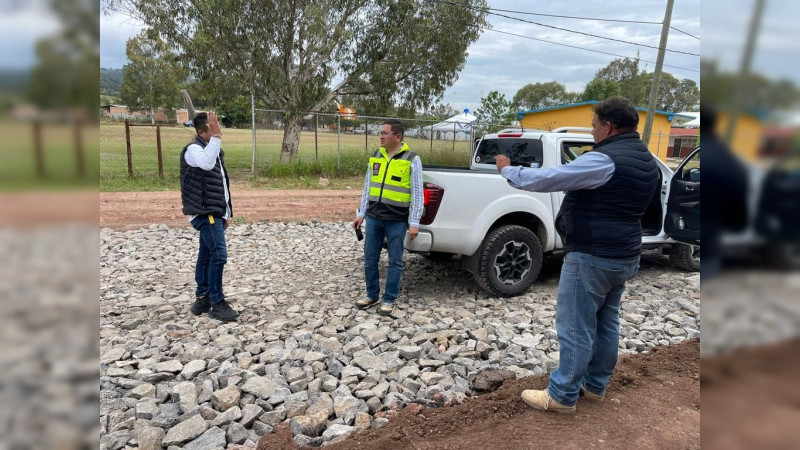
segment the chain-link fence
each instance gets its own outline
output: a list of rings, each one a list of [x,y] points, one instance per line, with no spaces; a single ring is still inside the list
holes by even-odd
[[[281,164],[281,154],[285,138],[286,114],[281,110],[256,109],[254,130],[249,127],[245,129],[225,128],[223,132],[223,145],[227,166],[232,180],[245,180],[253,175],[286,176],[315,173],[333,176],[359,176],[364,169],[367,158],[380,146],[379,138],[380,126],[391,117],[360,116],[350,117],[334,113],[310,113],[301,118],[297,152],[290,164]],[[125,189],[131,180],[171,185],[179,180],[179,156],[182,149],[194,136],[193,128],[172,124],[151,124],[126,122],[107,122],[100,125],[100,170],[102,187],[110,189]],[[475,139],[490,127],[481,124],[415,119],[399,119],[406,127],[405,141],[411,149],[421,156],[423,164],[468,167]]]
[[[482,124],[454,122],[450,123],[432,120],[368,116],[349,117],[334,113],[308,113],[300,122],[301,129],[297,153],[295,157],[296,164],[315,164],[325,172],[351,175],[360,174],[368,157],[380,146],[379,134],[382,124],[389,119],[399,119],[406,127],[404,142],[422,158],[423,163],[450,166],[468,166],[475,138],[479,137],[489,127]],[[269,171],[279,165],[284,139],[285,112],[279,110],[256,109],[256,172]]]

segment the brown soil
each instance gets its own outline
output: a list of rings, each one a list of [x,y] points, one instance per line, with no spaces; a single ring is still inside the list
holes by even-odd
[[[702,358],[702,389],[703,401],[707,411],[714,412],[703,417],[702,431],[704,448],[733,450],[757,448],[762,449],[779,449],[798,448],[800,444],[800,390],[797,385],[800,380],[800,339],[763,348],[744,350],[731,355],[713,358]]]
[[[352,219],[360,203],[361,190],[271,190],[261,191],[233,190],[234,220],[238,217],[249,222],[258,222],[262,221],[277,222],[284,221],[288,222],[309,220],[315,217],[321,221],[339,221]],[[180,192],[174,191],[164,192],[134,192],[100,193],[100,226],[120,230],[128,230],[146,227],[152,224],[165,224],[171,227],[188,227],[188,222],[181,210]]]
[[[606,402],[599,404],[580,399],[577,413],[571,416],[533,410],[522,402],[519,394],[525,389],[543,389],[547,383],[547,376],[530,377],[506,382],[498,391],[470,399],[459,405],[433,409],[412,405],[395,414],[383,428],[364,432],[339,443],[325,447],[332,450],[359,449],[510,449],[532,448],[543,449],[623,448],[628,449],[700,449],[700,371],[699,340],[693,340],[675,346],[656,348],[651,353],[623,357],[611,381]],[[282,423],[273,433],[261,439],[257,450],[296,448],[288,427]]]

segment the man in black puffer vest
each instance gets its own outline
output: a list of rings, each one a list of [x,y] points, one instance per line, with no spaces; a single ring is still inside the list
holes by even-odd
[[[199,315],[208,311],[210,317],[224,322],[236,320],[239,314],[226,303],[222,288],[223,270],[227,260],[227,248],[225,238],[225,232],[233,216],[227,173],[224,162],[224,153],[221,148],[221,128],[215,113],[199,113],[193,120],[197,136],[182,151],[180,157],[180,178],[183,213],[188,216],[192,226],[200,232],[199,247],[195,277],[197,283],[196,300],[191,309],[192,314]]]
[[[639,119],[635,106],[627,99],[616,97],[595,104],[591,130],[595,141],[594,149],[582,155],[569,164],[549,169],[526,169],[511,166],[507,156],[496,156],[497,168],[513,187],[538,192],[567,191],[566,195],[556,219],[556,228],[563,241],[566,254],[562,268],[557,299],[556,327],[560,348],[559,367],[551,373],[548,390],[525,390],[521,398],[532,408],[572,414],[580,393],[588,400],[603,401],[607,384],[617,362],[619,339],[619,309],[625,282],[634,277],[639,267],[642,233],[641,219],[659,186],[659,171],[653,156],[639,137],[637,130]]]

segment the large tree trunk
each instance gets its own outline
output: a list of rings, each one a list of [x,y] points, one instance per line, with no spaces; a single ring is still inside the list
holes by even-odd
[[[280,163],[284,163],[293,161],[297,155],[300,140],[301,126],[300,118],[297,114],[292,114],[287,117],[284,129],[284,135],[280,159]]]

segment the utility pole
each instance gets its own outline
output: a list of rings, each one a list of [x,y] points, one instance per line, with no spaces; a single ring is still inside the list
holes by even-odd
[[[674,0],[667,0],[667,5],[664,18],[656,63],[652,84],[650,89],[650,93],[642,140],[647,146],[649,144],[654,118],[664,58],[667,43]]]
[[[724,142],[730,147],[734,136],[736,123],[743,107],[743,98],[746,87],[746,82],[749,72],[757,36],[758,36],[765,0],[756,0],[755,10],[753,14],[749,29],[738,77],[735,83],[735,87],[733,93],[733,103],[728,122],[726,131],[723,137]]]

